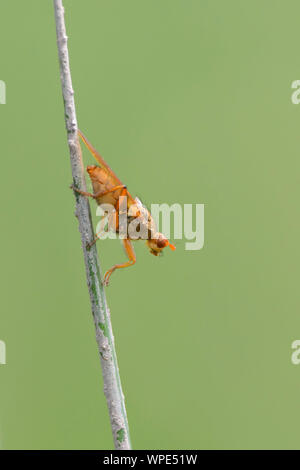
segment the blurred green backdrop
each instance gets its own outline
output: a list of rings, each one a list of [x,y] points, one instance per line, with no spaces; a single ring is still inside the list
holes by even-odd
[[[300,338],[299,294],[299,235],[300,107],[291,104],[291,82],[300,78],[299,55],[299,1],[266,0],[249,2],[236,0],[124,0],[65,2],[69,47],[79,126],[125,183],[147,203],[205,203],[205,245],[202,251],[184,251],[184,241],[176,241],[176,253],[168,252],[161,260],[149,255],[142,242],[135,245],[138,259],[136,266],[115,274],[107,290],[134,448],[150,449],[299,448],[299,403],[300,367],[291,364],[291,342]],[[7,343],[7,365],[0,365],[0,437],[2,449],[79,448],[112,448],[112,441],[90,308],[74,205],[60,85],[52,1],[5,2],[1,1],[1,77],[7,85],[7,105],[0,105],[1,139],[1,298],[0,339]],[[110,240],[98,246],[103,270],[125,258],[119,242]],[[85,151],[85,163],[92,161]]]

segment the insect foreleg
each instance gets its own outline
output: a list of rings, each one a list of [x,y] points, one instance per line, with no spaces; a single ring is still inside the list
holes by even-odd
[[[87,197],[91,197],[95,199],[96,199],[110,193],[115,191],[116,190],[126,188],[126,185],[118,185],[113,187],[113,188],[103,191],[99,191],[99,192],[94,194],[87,192],[81,190],[77,188],[73,185],[71,185],[70,188],[82,195]]]
[[[94,198],[94,195],[91,193],[83,191],[77,188],[73,185],[71,185],[70,188],[71,189],[76,192],[82,195],[87,197],[91,197]]]

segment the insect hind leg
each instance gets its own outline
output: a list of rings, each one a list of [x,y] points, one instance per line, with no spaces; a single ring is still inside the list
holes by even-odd
[[[128,261],[122,264],[117,264],[115,265],[106,272],[104,276],[104,285],[108,286],[110,277],[111,275],[116,269],[125,268],[135,264],[136,260],[136,256],[132,245],[130,240],[128,239],[123,239],[122,241],[127,255],[129,259]]]

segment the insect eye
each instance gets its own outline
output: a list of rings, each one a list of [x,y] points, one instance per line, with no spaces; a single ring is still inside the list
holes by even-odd
[[[168,243],[169,242],[165,239],[157,239],[156,243],[158,248],[164,248]]]

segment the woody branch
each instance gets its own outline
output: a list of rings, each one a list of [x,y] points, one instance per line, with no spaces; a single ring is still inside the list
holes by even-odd
[[[131,448],[126,410],[119,373],[110,316],[103,285],[101,281],[100,267],[95,244],[89,250],[86,245],[94,239],[94,233],[88,199],[75,192],[76,204],[76,215],[78,220],[85,265],[92,312],[95,325],[97,343],[101,362],[105,396],[107,401],[114,442],[116,449],[127,450]],[[72,85],[66,31],[64,19],[64,11],[62,0],[53,0],[54,5],[61,84],[64,103],[65,118],[73,181],[74,186],[81,190],[86,191],[86,186],[81,151],[78,139],[78,131],[73,89]]]

